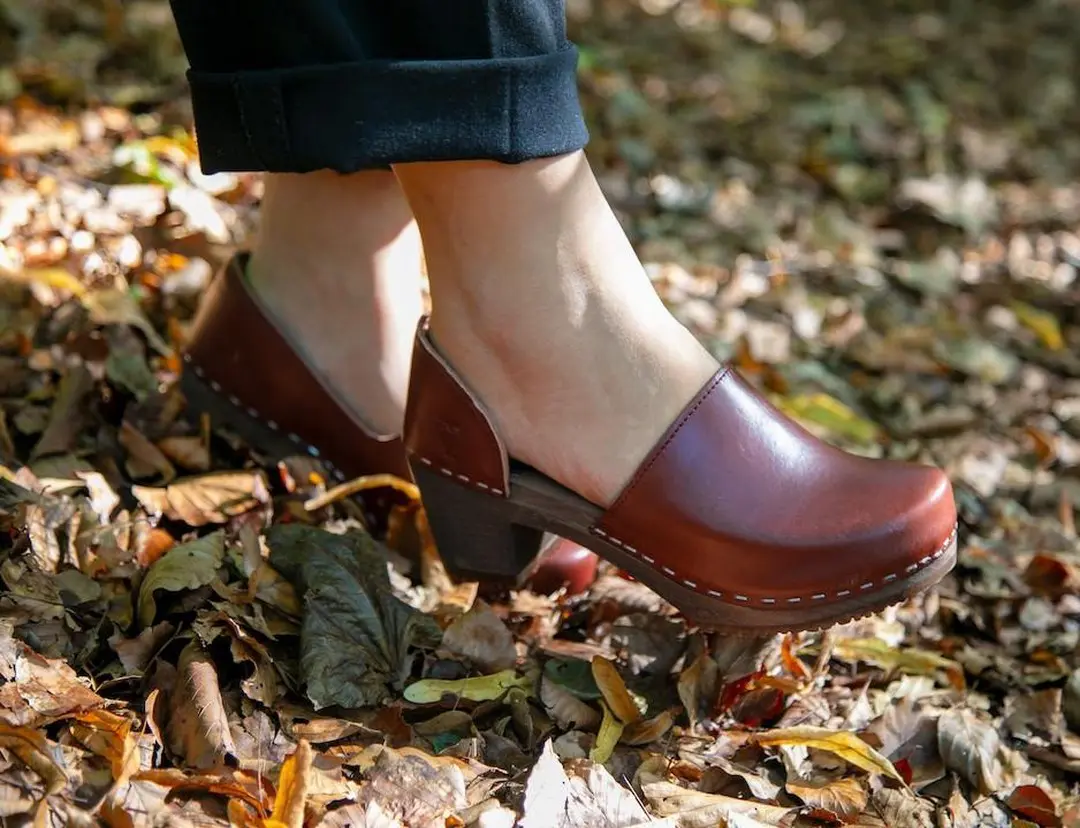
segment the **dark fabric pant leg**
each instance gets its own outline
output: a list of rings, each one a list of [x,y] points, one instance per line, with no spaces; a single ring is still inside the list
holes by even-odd
[[[575,86],[577,51],[566,39],[563,0],[170,0],[191,68],[189,75],[201,161],[205,172],[236,171],[305,172],[323,168],[347,172],[413,161],[486,159],[512,163],[579,150],[588,141]]]

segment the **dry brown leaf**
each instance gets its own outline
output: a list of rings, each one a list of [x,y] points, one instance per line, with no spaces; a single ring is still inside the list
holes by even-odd
[[[1057,812],[1057,807],[1049,795],[1042,789],[1034,785],[1024,785],[1016,788],[1009,797],[1007,803],[1010,810],[1028,820],[1043,828],[1057,828],[1062,824]]]
[[[49,421],[37,444],[31,454],[31,459],[37,459],[53,455],[64,454],[73,450],[76,446],[89,411],[87,399],[94,390],[94,380],[86,366],[80,363],[67,369],[61,381],[49,417]]]
[[[1,686],[6,690],[0,697],[0,719],[18,725],[36,725],[47,720],[61,718],[75,712],[93,710],[103,705],[105,701],[79,680],[74,670],[64,660],[45,658],[22,642],[11,638],[12,628],[9,623],[0,623],[0,678],[7,678],[10,683]]]
[[[181,467],[190,471],[201,472],[207,472],[210,468],[210,456],[209,449],[201,437],[193,436],[174,436],[163,438],[157,442],[157,446],[164,455]]]
[[[658,816],[673,817],[676,828],[714,828],[718,825],[728,825],[733,817],[742,816],[753,818],[766,825],[777,825],[791,813],[792,809],[692,790],[664,781],[645,783],[641,791]]]
[[[542,676],[540,680],[539,695],[545,709],[559,727],[565,730],[593,730],[600,724],[601,714],[593,707],[575,696],[563,686],[546,676]]]
[[[223,523],[233,516],[241,514],[268,500],[267,482],[262,473],[254,471],[218,472],[179,480],[163,488],[140,486],[132,486],[132,493],[148,512],[184,522],[191,526],[201,526],[211,523]]]
[[[136,638],[124,638],[118,632],[109,638],[109,644],[117,654],[124,669],[131,674],[139,674],[147,667],[151,659],[166,642],[170,640],[175,630],[174,625],[166,620],[150,627],[145,627]]]
[[[109,760],[115,787],[123,786],[140,767],[140,757],[136,738],[132,733],[132,719],[104,710],[97,710],[78,715],[70,726],[72,735],[90,751]]]
[[[642,719],[627,726],[622,733],[621,742],[628,745],[637,746],[647,745],[664,737],[674,724],[676,715],[670,710],[665,710],[650,719]]]
[[[517,661],[517,652],[512,634],[503,622],[485,602],[476,599],[468,612],[454,620],[443,632],[442,647],[451,653],[465,658],[486,672],[496,672],[514,667]]]
[[[703,652],[680,674],[677,685],[678,694],[690,720],[692,726],[696,726],[711,713],[718,691],[719,670],[717,664],[708,653]]]
[[[904,785],[904,781],[890,761],[875,750],[855,734],[847,731],[833,731],[826,728],[805,726],[767,731],[752,736],[754,741],[764,746],[797,746],[822,750],[835,754],[849,763],[869,773],[885,775]]]
[[[144,479],[158,475],[163,483],[171,483],[177,476],[176,470],[165,454],[134,426],[126,420],[121,423],[117,439],[127,453],[126,470],[133,479]]]
[[[181,654],[177,668],[176,685],[169,694],[169,713],[165,731],[169,749],[188,766],[200,769],[219,768],[231,756],[236,754],[219,686],[217,672],[213,664],[196,642],[190,642]]]
[[[954,709],[943,712],[938,721],[938,746],[946,767],[958,773],[985,795],[996,793],[1002,784],[1004,773],[999,753],[1001,746],[998,733],[992,726],[978,719],[971,711],[964,709]]]
[[[642,716],[642,711],[636,701],[627,688],[625,683],[613,662],[597,654],[592,660],[591,664],[593,676],[596,684],[613,714],[624,724],[628,724],[638,721]]]
[[[46,793],[51,794],[62,790],[67,782],[67,773],[53,758],[49,744],[42,732],[24,727],[12,727],[0,722],[0,746],[6,749],[19,758],[22,763],[41,777],[46,787]]]
[[[466,782],[459,765],[437,760],[418,751],[381,749],[373,764],[365,771],[365,783],[357,794],[357,804],[365,808],[376,802],[387,815],[405,825],[420,828],[443,828],[447,816],[467,806]]]
[[[849,822],[866,808],[869,793],[859,780],[852,778],[843,778],[819,784],[814,784],[798,780],[789,780],[785,786],[788,792],[797,797],[812,808],[822,811],[843,822]]]

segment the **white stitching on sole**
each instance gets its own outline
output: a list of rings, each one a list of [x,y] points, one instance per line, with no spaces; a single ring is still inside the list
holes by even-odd
[[[905,570],[905,574],[912,574],[927,564],[941,558],[957,538],[958,527],[954,526],[952,532],[932,555],[922,558],[919,562],[909,565]],[[590,531],[612,544],[631,552],[649,564],[655,564],[655,559],[639,552],[635,548],[616,538],[598,527],[593,527]],[[725,593],[710,589],[703,589],[698,586],[697,582],[684,578],[668,567],[662,566],[662,571],[683,584],[713,597],[720,598]],[[786,603],[797,604],[805,600],[824,601],[829,597],[826,593],[816,593],[807,597],[803,596],[787,598]],[[896,581],[900,573],[889,573],[881,577],[880,584],[884,585]],[[867,591],[874,589],[878,582],[868,581],[860,585],[859,591]],[[761,598],[756,601],[764,605],[773,605],[777,603],[776,598]],[[844,598],[853,594],[851,589],[835,592],[835,598]],[[752,602],[749,596],[734,594],[734,600],[741,602]]]

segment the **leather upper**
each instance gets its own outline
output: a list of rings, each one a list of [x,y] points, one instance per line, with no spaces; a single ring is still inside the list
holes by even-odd
[[[231,402],[293,439],[300,454],[311,446],[319,446],[347,478],[378,470],[411,480],[401,439],[395,435],[374,435],[334,392],[317,368],[303,359],[297,346],[288,340],[246,284],[246,255],[236,255],[212,282],[196,316],[185,358],[198,375],[224,393]]]
[[[709,381],[668,430],[591,532],[644,560],[663,575],[697,591],[731,603],[789,606],[805,602],[831,602],[876,589],[913,573],[942,555],[955,536],[956,514],[950,483],[944,473],[933,467],[854,456],[822,442],[770,404],[731,368],[723,368]],[[445,475],[491,488],[506,488],[507,453],[482,406],[437,353],[422,322],[414,352],[413,381],[406,418],[406,446],[411,455],[433,461]]]
[[[739,603],[792,604],[840,599],[857,592],[872,590],[909,573],[907,568],[927,565],[949,542],[957,520],[951,487],[944,473],[933,467],[859,457],[840,450],[816,438],[761,397],[733,368],[717,372],[659,442],[593,531],[646,559],[654,558],[665,573],[700,591],[715,593]]]

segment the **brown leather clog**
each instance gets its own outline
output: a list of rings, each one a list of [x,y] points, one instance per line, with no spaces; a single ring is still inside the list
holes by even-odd
[[[609,509],[597,506],[537,471],[511,459],[483,407],[437,351],[422,322],[414,352],[404,438],[407,453],[439,549],[450,573],[475,578],[491,573],[509,579],[532,558],[545,530],[589,547],[652,588],[697,625],[717,630],[758,634],[820,628],[880,610],[936,583],[954,566],[956,551],[956,513],[950,484],[940,469],[857,457],[826,444],[780,413],[729,367],[719,371],[681,413]]]
[[[219,272],[202,300],[184,356],[181,388],[191,410],[209,413],[215,422],[226,424],[250,445],[273,460],[304,453],[320,458],[337,482],[367,474],[386,473],[411,481],[400,436],[373,434],[336,393],[331,383],[305,358],[246,284],[247,254],[237,254]],[[574,544],[552,543],[529,572],[530,586],[548,593],[565,584],[570,592],[584,590],[596,576],[597,558]]]

